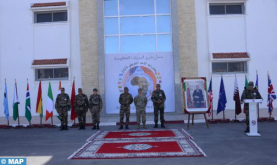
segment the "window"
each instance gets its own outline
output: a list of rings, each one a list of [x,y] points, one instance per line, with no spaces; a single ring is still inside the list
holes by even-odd
[[[213,62],[212,65],[212,73],[236,73],[234,72],[239,73],[243,73],[247,72],[247,62],[243,61],[245,62]]]
[[[170,0],[104,0],[104,13],[105,35],[105,53],[129,53],[152,52],[157,52],[172,51],[172,38],[171,19]]]
[[[69,76],[68,68],[52,68],[50,69],[35,69],[35,77],[36,81],[43,80],[60,80],[60,79],[64,80],[68,80]]]
[[[242,3],[236,4],[238,3],[230,4],[222,4],[214,3],[210,3],[209,5],[210,11],[210,15],[217,15],[234,14],[244,14],[244,4]]]
[[[62,22],[67,21],[67,11],[54,11],[50,12],[35,12],[35,18],[34,22],[36,23],[40,23],[55,22]]]

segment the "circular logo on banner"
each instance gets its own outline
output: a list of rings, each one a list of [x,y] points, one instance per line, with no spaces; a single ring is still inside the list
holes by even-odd
[[[256,125],[256,121],[254,120],[253,119],[251,123],[253,124],[251,125]]]
[[[138,151],[145,150],[149,149],[153,147],[152,145],[144,144],[129,144],[131,145],[127,145],[123,147],[124,149],[129,150],[133,150]]]
[[[124,87],[128,87],[129,88],[129,92],[134,96],[138,94],[138,90],[140,87],[143,91],[141,92],[148,98],[150,97],[153,91],[158,83],[160,84],[162,83],[162,79],[160,73],[155,70],[157,69],[146,66],[134,66],[136,67],[131,67],[128,69],[126,69],[124,73],[119,75],[118,84],[118,88],[120,93],[124,92]]]

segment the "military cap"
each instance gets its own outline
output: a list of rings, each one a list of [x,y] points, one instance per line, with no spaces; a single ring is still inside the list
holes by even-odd
[[[94,88],[93,91],[97,92],[98,91],[97,88]]]
[[[61,91],[65,91],[65,88],[63,87],[62,86]]]
[[[160,84],[156,84],[156,87],[160,87]]]
[[[248,86],[254,86],[254,84],[251,80],[248,84]]]
[[[82,91],[82,88],[78,88],[78,91]]]
[[[124,91],[126,88],[128,91],[128,87],[124,87]]]

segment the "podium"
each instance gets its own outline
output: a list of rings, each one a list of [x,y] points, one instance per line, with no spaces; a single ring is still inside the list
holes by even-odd
[[[249,133],[245,133],[249,136],[262,136],[258,133],[258,129],[257,112],[257,104],[262,102],[262,99],[244,99],[243,102],[245,103],[249,103],[249,126],[250,128]]]

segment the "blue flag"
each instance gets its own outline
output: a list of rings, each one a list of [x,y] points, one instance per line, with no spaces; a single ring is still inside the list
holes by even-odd
[[[4,99],[3,105],[4,107],[4,113],[7,120],[8,122],[9,118],[9,111],[8,102],[7,87],[6,82],[5,84]]]
[[[255,86],[257,90],[258,88],[258,73],[256,73],[256,81]]]
[[[226,106],[227,100],[225,91],[224,84],[222,76],[221,77],[220,89],[219,94],[218,101],[217,114],[218,114],[222,111],[224,111]]]

